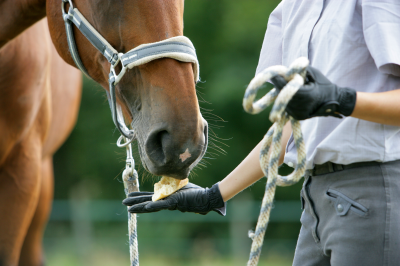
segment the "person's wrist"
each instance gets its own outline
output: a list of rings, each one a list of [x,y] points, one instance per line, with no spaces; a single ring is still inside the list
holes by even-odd
[[[356,90],[350,88],[344,87],[338,87],[339,91],[340,91],[339,96],[339,113],[345,116],[349,116],[353,113],[355,106],[357,94]]]
[[[219,189],[219,182],[215,184],[209,189],[206,189],[206,191],[208,198],[209,202],[209,206],[210,210],[214,211],[223,216],[227,215],[226,214],[226,204],[223,199]]]
[[[220,208],[224,206],[224,202],[221,194],[219,188],[219,182],[215,184],[209,189],[207,189],[207,193],[209,200],[211,209],[212,208]]]

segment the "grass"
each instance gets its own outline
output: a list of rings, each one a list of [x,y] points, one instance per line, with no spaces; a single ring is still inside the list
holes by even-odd
[[[205,229],[187,228],[180,224],[174,223],[170,224],[147,226],[141,224],[139,235],[140,266],[227,266],[246,265],[251,243],[246,234],[247,224],[244,228],[238,227],[227,228],[226,233],[231,232],[241,233],[237,236],[229,234],[216,236],[210,233],[206,234]],[[53,223],[49,224],[45,234],[44,243],[46,258],[46,266],[129,266],[129,252],[126,223],[105,223],[81,224],[74,226],[68,223]],[[290,266],[292,262],[296,241],[292,239],[265,238],[259,266]],[[219,226],[217,232],[223,231],[223,227]]]
[[[46,266],[86,266],[90,265],[103,266],[129,266],[129,254],[127,248],[118,248],[112,244],[108,245],[104,242],[91,245],[90,249],[77,250],[77,246],[65,243],[46,247]],[[184,257],[171,257],[164,254],[160,254],[148,252],[143,252],[144,256],[140,256],[140,265],[147,266],[227,266],[246,265],[247,256],[237,257],[221,256],[211,252],[209,256],[203,253],[199,256],[192,249],[191,253]],[[292,257],[276,254],[269,253],[265,257],[264,255],[258,266],[289,266],[292,262]]]

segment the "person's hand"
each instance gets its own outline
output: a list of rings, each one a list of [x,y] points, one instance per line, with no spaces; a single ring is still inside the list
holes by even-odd
[[[132,213],[143,213],[156,212],[162,210],[178,210],[182,212],[193,212],[205,215],[206,214],[211,211],[215,211],[221,215],[225,216],[226,210],[226,206],[219,190],[218,183],[214,184],[211,188],[203,188],[189,182],[187,185],[169,196],[163,199],[153,202],[152,199],[153,192],[131,192],[126,199],[121,202],[125,205],[132,206],[127,210]]]
[[[356,101],[356,90],[349,88],[340,87],[330,82],[320,71],[308,65],[305,84],[300,88],[289,102],[286,108],[286,112],[296,120],[303,120],[318,116],[332,116],[340,118],[351,115],[354,109]],[[287,81],[281,76],[276,76],[270,80],[278,90],[282,89],[286,85]]]

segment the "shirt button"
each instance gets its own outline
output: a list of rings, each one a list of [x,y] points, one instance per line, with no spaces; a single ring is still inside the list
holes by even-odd
[[[343,210],[343,206],[340,204],[337,205],[337,210],[340,212],[344,211]]]
[[[288,166],[293,168],[294,164],[292,162],[288,162]]]

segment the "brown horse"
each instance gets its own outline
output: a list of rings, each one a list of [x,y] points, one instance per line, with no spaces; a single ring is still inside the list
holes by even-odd
[[[48,25],[53,43],[59,55],[70,65],[75,66],[68,49],[66,34],[60,6],[62,0],[0,0],[0,218],[0,265],[39,265],[43,264],[41,242],[42,234],[50,209],[52,194],[52,156],[68,135],[75,122],[80,96],[80,75],[76,70],[65,64],[57,56],[49,38],[46,21],[37,22],[47,15]],[[167,175],[185,179],[207,148],[207,124],[200,114],[196,93],[192,65],[171,59],[158,59],[128,71],[117,87],[117,101],[122,107],[126,119],[135,130],[142,163],[148,171],[156,175]],[[125,52],[139,45],[158,41],[183,34],[183,0],[151,0],[139,1],[127,0],[117,1],[95,0],[81,1],[75,0],[74,4],[99,33],[119,52]],[[110,64],[75,27],[74,32],[79,55],[91,78],[108,90],[108,76]]]
[[[42,259],[41,239],[50,209],[53,191],[52,155],[65,140],[74,126],[80,102],[81,78],[80,72],[66,64],[58,55],[51,42],[46,20],[42,20],[15,38],[5,43],[0,50],[0,218],[0,265],[17,265],[19,259],[21,265],[41,265]]]

